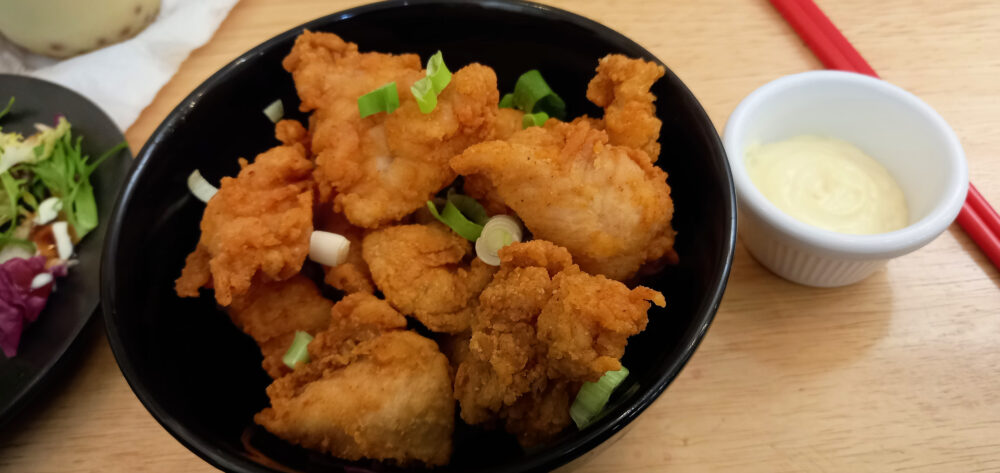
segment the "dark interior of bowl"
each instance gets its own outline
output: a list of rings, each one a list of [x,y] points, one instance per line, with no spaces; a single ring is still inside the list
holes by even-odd
[[[210,298],[180,299],[173,293],[173,283],[199,236],[199,222],[204,205],[188,194],[185,177],[196,167],[211,183],[238,172],[237,157],[251,157],[276,144],[271,125],[260,111],[277,97],[283,100],[287,117],[302,119],[292,79],[280,66],[301,27],[260,45],[212,77],[177,107],[146,144],[119,203],[105,254],[102,283],[109,338],[121,368],[141,400],[168,430],[202,457],[223,469],[241,471],[396,471],[400,468],[375,462],[346,462],[286,444],[252,423],[253,414],[269,404],[264,391],[270,380],[261,368],[257,345],[233,326]],[[648,330],[630,340],[623,363],[633,372],[606,416],[581,432],[571,429],[547,447],[524,453],[510,436],[458,425],[451,465],[438,471],[520,471],[548,469],[574,459],[618,431],[650,404],[675,376],[692,353],[715,312],[727,279],[735,236],[735,213],[732,183],[717,133],[697,101],[670,71],[654,87],[659,115],[663,121],[661,165],[669,172],[676,209],[674,220],[681,263],[641,282],[666,293],[669,308],[651,310]],[[303,26],[309,30],[334,32],[368,50],[418,53],[424,58],[440,49],[452,71],[474,60],[495,68],[501,92],[510,91],[519,74],[536,67],[567,102],[570,116],[601,113],[585,99],[585,90],[599,58],[611,52],[657,61],[650,53],[617,33],[575,15],[537,5],[502,2],[439,2],[370,5],[320,19]]]
[[[98,226],[75,247],[78,262],[68,273],[67,277],[57,280],[57,290],[53,292],[39,318],[23,331],[16,357],[7,358],[0,354],[0,427],[16,414],[58,370],[59,363],[97,308],[99,297],[99,273],[101,249],[115,197],[131,163],[131,153],[126,150],[114,155],[97,168],[91,179],[100,216]],[[27,136],[35,133],[35,123],[52,124],[61,113],[71,122],[73,135],[83,137],[81,148],[84,154],[96,158],[125,139],[117,126],[103,111],[83,96],[56,84],[28,77],[0,74],[0,109],[7,105],[9,97],[16,97],[12,112],[0,119],[0,124],[5,132],[18,132]]]

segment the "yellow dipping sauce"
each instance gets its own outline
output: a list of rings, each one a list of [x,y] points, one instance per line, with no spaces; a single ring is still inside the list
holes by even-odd
[[[746,149],[745,162],[751,181],[774,205],[797,220],[831,231],[852,234],[873,234],[889,232],[905,227],[908,223],[908,210],[903,193],[896,182],[883,166],[850,143],[837,139],[812,135],[804,135],[773,143],[751,145]]]

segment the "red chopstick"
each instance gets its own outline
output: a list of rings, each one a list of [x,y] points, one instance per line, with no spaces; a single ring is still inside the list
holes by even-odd
[[[769,0],[773,5],[827,68],[855,72],[879,77],[875,71],[812,0]],[[956,221],[982,250],[995,266],[1000,270],[1000,217],[970,181],[967,197]]]

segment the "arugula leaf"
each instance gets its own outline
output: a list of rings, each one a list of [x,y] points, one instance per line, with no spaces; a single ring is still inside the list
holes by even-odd
[[[94,170],[104,161],[128,146],[126,142],[120,143],[93,161],[82,153],[80,137],[73,139],[69,130],[55,142],[49,159],[36,163],[32,168],[34,174],[44,185],[52,195],[60,198],[67,222],[74,227],[76,239],[81,239],[98,225],[98,213],[92,185],[89,179]]]
[[[98,225],[98,211],[90,176],[99,165],[128,146],[124,141],[93,160],[82,152],[81,137],[73,138],[68,120],[61,118],[55,128],[46,127],[38,133],[26,139],[15,133],[0,133],[0,248],[8,244],[33,246],[32,242],[13,237],[21,218],[28,218],[37,210],[39,202],[51,196],[57,197],[61,201],[64,218],[73,228],[76,240],[81,239]],[[12,97],[5,108],[0,111],[0,117],[9,112],[14,102]]]
[[[15,178],[8,171],[0,174],[0,183],[3,199],[0,203],[0,225],[8,224],[6,230],[0,233],[0,237],[10,237],[16,228],[16,219],[18,212],[18,205],[20,193],[19,184]]]

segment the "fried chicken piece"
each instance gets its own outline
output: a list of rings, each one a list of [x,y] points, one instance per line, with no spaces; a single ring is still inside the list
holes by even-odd
[[[489,424],[500,419],[525,447],[542,443],[570,424],[569,405],[583,381],[597,381],[606,371],[620,369],[620,360],[628,338],[646,327],[649,299],[661,307],[665,302],[661,294],[645,287],[630,290],[622,283],[582,272],[572,261],[568,251],[545,240],[533,240],[526,243],[515,243],[500,250],[501,265],[492,282],[483,290],[473,322],[469,350],[456,371],[455,396],[460,402],[462,419],[469,424]]]
[[[264,281],[286,279],[298,273],[308,253],[312,224],[313,184],[310,178],[314,165],[306,158],[304,146],[295,144],[288,146],[278,146],[259,155],[252,164],[240,158],[241,170],[236,178],[223,177],[219,190],[206,206],[201,223],[201,237],[195,250],[188,257],[181,275],[176,281],[175,290],[180,297],[198,297],[200,287],[214,287],[217,303],[228,307],[233,297],[246,293],[255,277],[260,277]]]
[[[494,70],[479,64],[470,64],[454,73],[451,82],[438,97],[438,104],[431,113],[423,115],[409,89],[413,83],[424,76],[419,57],[413,54],[395,55],[371,52],[359,54],[356,44],[345,42],[335,34],[307,32],[300,35],[283,65],[293,76],[300,98],[302,111],[313,111],[311,120],[312,150],[317,156],[315,177],[322,202],[333,199],[334,209],[343,212],[353,224],[367,228],[376,228],[410,214],[457,177],[448,165],[448,160],[472,144],[488,139],[493,132],[499,97]],[[359,116],[357,98],[391,82],[395,82],[401,106],[392,113],[378,113],[365,118]]]
[[[507,139],[515,133],[523,129],[523,121],[524,112],[511,108],[499,108],[497,114],[492,139],[504,140]]]
[[[348,293],[360,292],[373,293],[375,289],[369,269],[362,256],[362,244],[365,233],[364,229],[354,226],[341,214],[333,212],[329,206],[320,206],[316,209],[317,217],[317,228],[344,236],[350,243],[346,260],[337,266],[323,266],[325,274],[324,283]]]
[[[673,208],[666,173],[652,164],[645,153],[636,149],[608,144],[607,132],[592,128],[590,121],[582,120],[571,123],[549,120],[544,127],[531,127],[516,133],[508,141],[493,141],[474,145],[451,161],[452,167],[468,179],[486,178],[492,186],[493,193],[514,211],[536,238],[551,241],[568,249],[576,262],[588,273],[605,275],[615,280],[627,280],[646,262],[665,257],[674,258],[673,245],[675,233],[670,224]]]
[[[465,177],[463,184],[463,192],[467,195],[475,199],[482,205],[489,215],[510,214],[514,213],[503,201],[493,184],[489,179],[481,175],[471,175]]]
[[[385,301],[367,293],[354,293],[346,296],[334,305],[328,315],[327,329],[317,335],[308,347],[310,356],[315,359],[336,354],[347,357],[358,344],[376,338],[386,331],[405,329],[407,323],[405,317]]]
[[[305,148],[307,156],[309,154],[310,140],[308,132],[302,124],[296,120],[288,119],[279,120],[275,125],[275,136],[282,144],[290,146],[299,143]]]
[[[312,281],[299,273],[286,280],[255,283],[245,295],[235,297],[228,309],[228,313],[234,324],[255,340],[260,347],[264,358],[262,365],[272,378],[279,378],[290,371],[282,360],[294,337],[295,331],[304,331],[313,335],[330,325],[330,314],[333,303],[322,296]]]
[[[436,221],[429,225],[402,225],[383,228],[369,233],[363,240],[362,248],[364,260],[368,263],[373,279],[390,304],[404,314],[413,316],[434,332],[458,333],[467,330],[477,303],[479,294],[490,281],[496,269],[475,258],[467,262],[472,253],[471,243]]]
[[[597,74],[588,85],[587,98],[596,105],[605,109],[603,121],[611,143],[643,150],[649,157],[651,162],[656,162],[660,153],[660,145],[658,141],[662,122],[657,118],[654,103],[656,97],[650,91],[653,84],[665,74],[665,69],[656,63],[627,57],[622,55],[612,54],[601,59],[596,70]]]
[[[451,454],[454,423],[454,406],[448,362],[434,342],[410,331],[397,330],[405,326],[405,319],[387,304],[369,294],[357,293],[348,296],[334,307],[330,329],[319,334],[309,347],[312,362],[302,365],[290,374],[275,381],[266,389],[272,405],[255,415],[255,421],[277,436],[294,443],[350,460],[364,458],[395,461],[404,466],[419,462],[432,466],[447,464]]]
[[[621,283],[599,275],[593,276],[580,271],[578,267],[571,267],[556,275],[552,280],[554,288],[552,295],[537,318],[537,338],[548,347],[547,356],[550,375],[565,379],[584,381],[597,381],[606,371],[618,371],[621,367],[619,360],[624,354],[627,338],[644,330],[647,323],[646,312],[650,301],[663,308],[665,300],[661,293],[642,286],[630,290]]]

